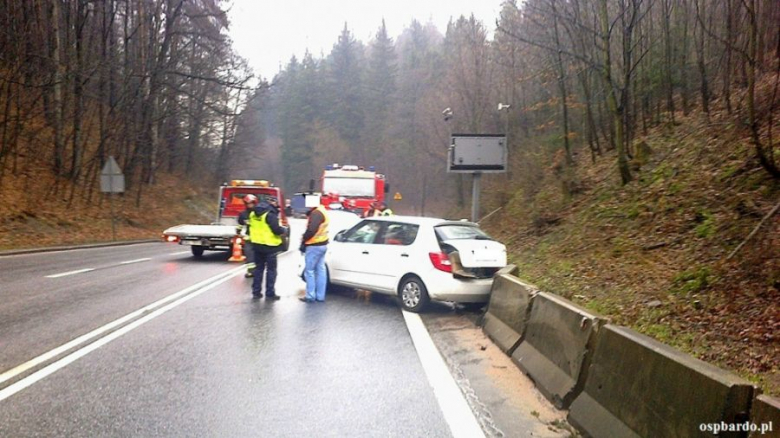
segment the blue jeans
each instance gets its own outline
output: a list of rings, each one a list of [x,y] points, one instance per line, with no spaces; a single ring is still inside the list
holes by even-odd
[[[327,272],[325,266],[325,255],[327,251],[327,245],[319,246],[307,246],[305,252],[305,267],[304,274],[306,282],[306,298],[312,300],[324,301],[325,299],[327,280]]]

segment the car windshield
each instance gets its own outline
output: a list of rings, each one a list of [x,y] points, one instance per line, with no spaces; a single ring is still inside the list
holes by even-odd
[[[373,198],[375,195],[375,184],[373,179],[367,178],[354,178],[332,177],[326,177],[323,181],[323,193],[335,193],[340,196],[351,197],[364,197]]]
[[[439,236],[441,240],[462,240],[466,239],[483,240],[494,240],[477,226],[461,224],[454,224],[452,225],[443,225],[435,227],[437,235]]]
[[[345,233],[343,241],[353,243],[374,243],[375,238],[382,226],[381,222],[373,221],[363,221]]]

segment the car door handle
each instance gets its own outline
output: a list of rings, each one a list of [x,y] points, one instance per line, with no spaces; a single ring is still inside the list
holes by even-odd
[[[403,253],[402,252],[401,257],[409,257],[409,254],[405,253]]]
[[[362,254],[367,255],[370,253],[367,251],[363,251]]]

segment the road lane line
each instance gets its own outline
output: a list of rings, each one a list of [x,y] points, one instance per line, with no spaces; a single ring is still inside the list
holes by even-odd
[[[96,269],[94,268],[86,268],[84,269],[76,270],[62,273],[45,276],[47,278],[57,278],[78,274],[93,271]]]
[[[145,316],[93,342],[55,362],[1,390],[0,391],[0,402],[30,386],[48,376],[92,352],[157,317],[193,298],[239,275],[243,270],[243,266],[229,270],[229,274],[223,275],[220,279],[153,311]]]
[[[69,350],[93,339],[129,321],[153,310],[167,303],[207,285],[212,282],[216,281],[235,273],[242,272],[245,267],[241,266],[211,277],[173,294],[159,300],[81,336],[36,357],[26,362],[0,374],[0,384],[5,382],[39,365],[44,363]]]
[[[179,251],[181,252],[177,252],[166,254],[171,256],[175,255],[179,255],[188,254],[192,251]]]
[[[451,374],[445,362],[430,336],[419,315],[406,311],[402,311],[407,327],[424,370],[431,385],[444,417],[450,428],[453,437],[461,438],[485,437],[477,419],[468,404],[463,394]]]
[[[138,259],[125,261],[119,263],[120,265],[124,265],[137,263],[151,260],[151,258],[142,258]]]

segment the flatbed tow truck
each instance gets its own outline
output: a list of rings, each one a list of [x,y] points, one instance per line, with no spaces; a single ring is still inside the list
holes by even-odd
[[[280,206],[286,205],[282,190],[265,180],[233,180],[228,184],[224,184],[220,187],[218,215],[215,222],[207,225],[187,224],[178,225],[167,229],[162,233],[162,239],[166,242],[189,246],[194,257],[198,258],[202,257],[205,251],[232,251],[234,244],[242,244],[244,238],[243,227],[238,224],[238,217],[245,208],[243,201],[244,196],[252,194],[258,197],[261,202],[268,197],[277,197]],[[280,208],[279,215],[281,225],[289,227],[288,221],[284,208]],[[282,251],[287,251],[289,247],[289,237],[283,237]]]

